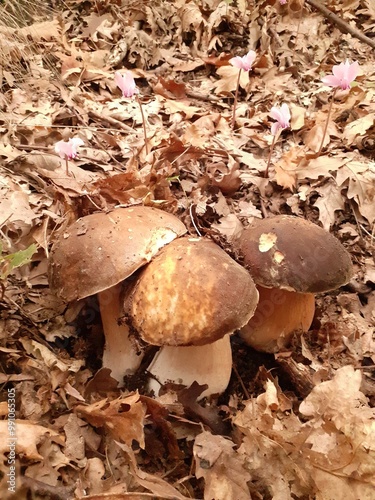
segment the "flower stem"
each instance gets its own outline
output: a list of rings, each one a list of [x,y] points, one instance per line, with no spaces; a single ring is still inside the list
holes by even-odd
[[[142,119],[144,136],[146,153],[148,156],[149,152],[148,143],[147,139],[146,124],[145,118],[141,102],[138,96],[136,96],[137,101],[139,105]]]
[[[319,149],[317,153],[317,156],[319,156],[323,148],[324,143],[326,134],[327,132],[329,122],[333,104],[334,100],[337,90],[337,88],[335,88],[333,93],[329,107],[327,118],[325,125],[325,126],[321,143]]]
[[[234,101],[233,106],[232,122],[231,124],[233,130],[235,126],[235,121],[236,109],[238,100],[238,96],[240,80],[241,72],[241,67],[239,70],[236,88]]]
[[[279,134],[275,134],[273,137],[273,138],[269,154],[268,159],[266,170],[265,169],[264,176],[266,178],[268,178],[269,170],[271,159],[271,158],[274,148],[276,141],[276,139]]]
[[[66,175],[69,176],[70,176],[69,167],[68,157],[69,156],[65,155],[65,160],[66,164],[65,162],[66,168]]]

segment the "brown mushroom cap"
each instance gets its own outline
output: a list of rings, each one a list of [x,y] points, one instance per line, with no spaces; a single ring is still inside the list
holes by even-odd
[[[174,241],[164,248],[142,272],[125,301],[125,311],[129,316],[132,327],[136,330],[143,340],[150,344],[178,346],[187,345],[204,345],[215,341],[245,325],[254,312],[258,299],[258,293],[248,272],[211,241],[200,238],[182,238]]]
[[[184,224],[174,216],[156,208],[137,206],[128,208],[118,208],[109,213],[97,213],[81,218],[71,225],[59,238],[52,247],[49,263],[49,281],[52,291],[67,302],[80,299],[107,289],[124,280],[145,264],[166,244],[187,232]]]
[[[277,288],[306,293],[317,293],[336,289],[349,281],[352,275],[352,265],[350,255],[336,238],[318,226],[301,218],[281,215],[261,220],[256,220],[244,230],[237,243],[238,250],[244,261],[244,265],[248,269],[256,284],[269,288]]]

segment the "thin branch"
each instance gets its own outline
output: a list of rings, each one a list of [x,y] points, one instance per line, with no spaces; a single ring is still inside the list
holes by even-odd
[[[331,11],[317,0],[306,0],[306,3],[309,4],[317,10],[321,12],[330,22],[337,25],[341,31],[345,33],[349,33],[360,40],[375,49],[375,40],[372,39],[363,34],[362,32],[357,29],[352,27],[348,24],[342,19]]]

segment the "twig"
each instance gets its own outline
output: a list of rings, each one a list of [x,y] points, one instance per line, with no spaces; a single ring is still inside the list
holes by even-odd
[[[232,119],[231,126],[234,131],[235,125],[236,113],[236,109],[238,100],[238,96],[240,81],[241,71],[241,67],[239,70],[236,87],[234,102],[233,107]]]
[[[141,115],[142,119],[143,130],[144,134],[145,145],[146,155],[150,154],[149,153],[148,143],[147,139],[146,122],[144,113],[140,98],[137,96],[136,95],[136,99],[139,105]]]
[[[119,128],[129,133],[136,133],[136,131],[127,125],[116,119],[111,117],[100,115],[102,114],[95,112],[97,111],[90,110],[89,112],[89,116],[98,120],[101,122],[105,121],[111,125],[117,128]]]
[[[329,107],[326,121],[320,146],[318,152],[317,151],[317,156],[321,156],[320,155],[324,146],[324,143],[326,135],[328,128],[330,117],[334,100],[337,92],[337,88],[335,88],[332,96],[331,99]]]
[[[267,178],[268,178],[269,173],[269,169],[272,155],[278,134],[274,134],[273,138],[269,153],[268,158],[266,169],[264,173],[264,177]]]
[[[348,24],[342,19],[331,11],[317,0],[306,0],[306,2],[322,13],[329,21],[338,26],[341,31],[345,33],[349,33],[360,40],[375,49],[375,41],[365,35],[357,29],[352,27]]]
[[[236,363],[232,363],[232,368],[240,384],[244,394],[247,400],[250,400],[251,398],[249,393],[239,373],[235,364]]]
[[[202,235],[199,230],[196,224],[194,219],[195,217],[195,213],[193,213],[194,204],[191,204],[189,208],[189,213],[191,220],[192,223],[199,237],[203,236]]]

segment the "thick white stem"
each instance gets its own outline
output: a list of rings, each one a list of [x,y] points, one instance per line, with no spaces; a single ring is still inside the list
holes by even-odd
[[[203,392],[200,398],[224,392],[228,385],[230,379],[232,366],[232,355],[230,341],[230,336],[229,334],[221,339],[210,344],[199,346],[184,346],[178,347],[166,346],[162,347],[156,355],[147,370],[158,380],[151,378],[147,387],[157,395],[162,384],[169,382],[189,386],[196,380],[200,385],[207,384],[209,388]]]
[[[143,356],[137,353],[129,337],[129,329],[127,325],[119,324],[118,321],[122,314],[120,297],[121,289],[121,284],[119,284],[97,294],[99,303],[102,322],[105,338],[105,346],[103,356],[103,367],[111,369],[111,376],[117,380],[122,387],[124,376],[132,374],[139,368]]]

